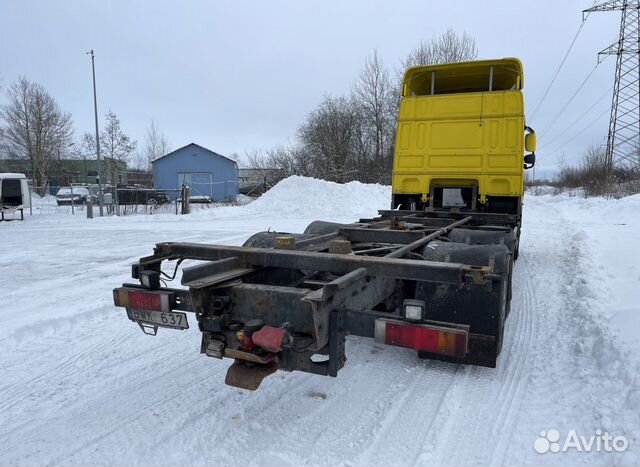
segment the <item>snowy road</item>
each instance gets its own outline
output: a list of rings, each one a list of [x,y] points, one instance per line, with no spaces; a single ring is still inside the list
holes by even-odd
[[[605,261],[628,242],[638,243],[640,199],[591,202],[563,197],[528,197],[520,256],[515,269],[513,305],[497,370],[419,360],[411,350],[380,346],[367,339],[347,338],[347,363],[336,379],[299,373],[279,372],[265,380],[257,392],[248,392],[223,385],[228,363],[199,355],[200,335],[196,328],[184,332],[160,331],[156,338],[146,336],[112,304],[111,289],[129,278],[129,265],[160,241],[196,241],[238,245],[257,230],[301,231],[314,218],[347,222],[387,205],[387,189],[354,186],[332,198],[329,185],[307,180],[305,186],[319,205],[286,212],[288,191],[275,192],[270,200],[243,207],[204,211],[180,218],[170,215],[86,220],[80,217],[43,215],[1,225],[0,286],[4,292],[0,313],[0,465],[311,465],[378,466],[507,465],[637,465],[640,461],[640,383],[636,377],[638,360],[630,355],[640,333],[616,328],[640,312],[634,293],[640,284],[640,269],[622,253],[614,260]],[[627,437],[630,449],[623,453],[593,452],[536,453],[532,445],[543,429],[591,435],[598,429]],[[625,241],[602,243],[602,233],[615,229]],[[613,316],[607,310],[615,295],[620,313]],[[333,220],[326,215],[340,205],[343,214]],[[618,275],[626,280],[618,289]]]

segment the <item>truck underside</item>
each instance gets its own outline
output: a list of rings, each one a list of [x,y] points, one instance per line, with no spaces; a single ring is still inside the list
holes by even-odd
[[[378,217],[346,225],[315,221],[301,234],[262,232],[250,237],[242,247],[186,243],[159,243],[151,256],[142,258],[132,266],[132,276],[139,282],[114,289],[114,300],[146,333],[155,335],[159,327],[187,329],[187,313],[193,313],[202,336],[200,352],[210,357],[235,359],[226,376],[226,384],[256,390],[264,378],[278,369],[336,376],[345,363],[345,335],[350,334],[374,339],[379,343],[415,349],[421,357],[494,367],[501,351],[504,323],[510,308],[512,266],[518,250],[520,215],[515,213],[468,212],[428,208],[419,210],[381,210]],[[193,260],[194,264],[182,268],[181,287],[167,287],[166,280],[174,279],[182,261]],[[163,270],[163,263],[176,261],[172,275]]]

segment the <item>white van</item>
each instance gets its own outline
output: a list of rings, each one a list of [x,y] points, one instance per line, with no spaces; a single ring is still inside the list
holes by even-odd
[[[24,220],[24,208],[31,208],[31,199],[26,176],[18,173],[0,173],[0,210],[1,220],[5,221],[5,213],[15,214],[15,212],[20,211],[21,219]]]

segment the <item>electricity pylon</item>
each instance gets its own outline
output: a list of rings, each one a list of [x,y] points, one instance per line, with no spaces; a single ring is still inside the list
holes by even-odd
[[[618,41],[598,53],[598,61],[602,55],[617,55],[616,68],[609,127],[606,152],[607,169],[610,174],[615,167],[623,168],[632,170],[636,176],[640,176],[640,0],[608,0],[583,11],[583,16],[590,12],[613,11],[622,11]]]

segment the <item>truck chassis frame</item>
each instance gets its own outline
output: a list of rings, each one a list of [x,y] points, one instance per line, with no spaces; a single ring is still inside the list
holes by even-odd
[[[152,256],[143,257],[132,266],[132,277],[141,281],[114,289],[115,304],[127,308],[128,315],[147,333],[155,335],[160,324],[132,318],[130,311],[135,308],[124,296],[138,293],[163,294],[171,299],[169,309],[194,313],[202,335],[201,352],[211,357],[236,359],[227,374],[226,383],[248,389],[257,389],[264,377],[279,369],[289,371],[296,370],[335,377],[346,362],[344,337],[348,334],[380,340],[379,330],[385,327],[397,331],[405,326],[413,333],[436,332],[441,340],[455,342],[456,348],[426,351],[414,345],[422,357],[495,367],[500,348],[505,311],[500,309],[486,311],[498,325],[493,333],[479,332],[466,322],[462,310],[450,319],[430,318],[428,301],[415,300],[424,283],[445,287],[461,295],[472,292],[502,303],[510,298],[510,275],[514,247],[498,249],[498,264],[503,255],[510,256],[508,269],[496,264],[496,253],[486,261],[465,263],[449,260],[427,260],[420,252],[432,242],[443,243],[454,229],[511,235],[519,233],[520,216],[471,212],[382,210],[378,217],[351,224],[311,224],[305,234],[260,233],[251,238],[243,247],[189,243],[158,243]],[[196,260],[202,263],[182,268],[181,288],[160,287],[162,275],[172,280],[184,260]],[[421,319],[409,319],[406,306],[423,306]],[[164,261],[177,261],[173,277],[162,271]],[[410,348],[401,338],[385,342]]]

